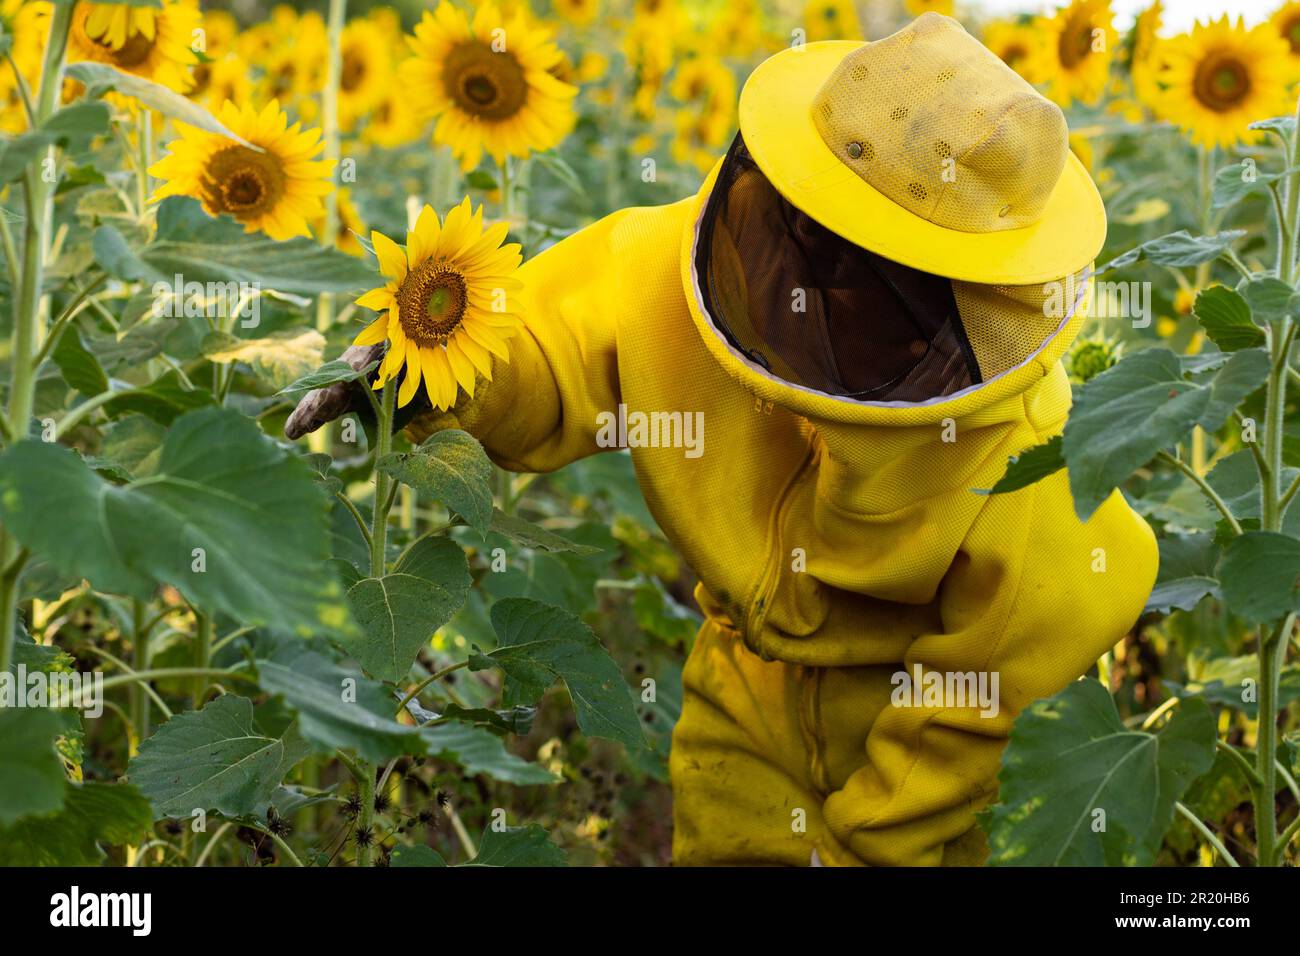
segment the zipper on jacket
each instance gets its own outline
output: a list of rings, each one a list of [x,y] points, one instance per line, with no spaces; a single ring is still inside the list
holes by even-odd
[[[747,642],[764,660],[771,660],[764,645],[763,634],[771,600],[775,594],[780,580],[780,570],[784,557],[784,519],[790,505],[793,491],[818,458],[818,438],[815,431],[809,437],[807,450],[803,460],[785,484],[772,510],[769,529],[769,538],[771,545],[767,562],[753,590],[746,618],[745,631]]]

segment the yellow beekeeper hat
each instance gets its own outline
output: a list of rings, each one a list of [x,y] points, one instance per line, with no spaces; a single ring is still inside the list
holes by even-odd
[[[1058,279],[1088,267],[1102,247],[1106,230],[1105,207],[1087,171],[1068,148],[1068,130],[1063,113],[948,16],[927,12],[893,35],[874,42],[826,41],[784,50],[762,63],[747,80],[739,102],[739,123],[744,142],[764,175],[789,202],[835,233],[877,254],[920,270],[965,281],[1019,285]]]

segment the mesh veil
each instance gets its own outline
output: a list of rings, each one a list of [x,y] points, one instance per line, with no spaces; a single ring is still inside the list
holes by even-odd
[[[759,169],[738,134],[725,158],[701,219],[694,263],[704,310],[730,345],[774,376],[795,385],[838,397],[871,402],[921,402],[950,395],[981,383],[1022,363],[1061,327],[1063,315],[1044,307],[1052,285],[995,286],[961,282],[913,269],[870,252],[823,227],[784,199]]]
[[[722,166],[704,213],[695,261],[705,308],[727,341],[753,361],[787,382],[832,395],[862,400],[918,401],[958,391],[981,381],[980,370],[962,327],[951,281],[895,263],[841,238],[794,207],[769,183],[737,136]]]

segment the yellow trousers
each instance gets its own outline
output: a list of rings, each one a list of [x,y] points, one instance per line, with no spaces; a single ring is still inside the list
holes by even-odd
[[[823,668],[763,660],[748,650],[735,632],[709,619],[702,628],[683,672],[684,706],[673,736],[670,765],[674,796],[673,858],[676,865],[809,865],[815,859],[823,865],[865,865],[834,834],[823,813],[825,799],[866,763],[866,736],[880,712],[890,706],[891,678],[903,665]],[[979,865],[988,853],[982,832],[975,827],[945,845],[943,865]]]

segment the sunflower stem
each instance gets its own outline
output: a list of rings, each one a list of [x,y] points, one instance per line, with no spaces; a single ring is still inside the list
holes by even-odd
[[[328,47],[326,76],[322,97],[322,137],[325,149],[325,159],[334,163],[334,174],[337,178],[337,164],[340,157],[340,143],[338,113],[338,94],[341,72],[341,40],[346,14],[347,0],[329,0],[328,15]],[[326,216],[324,229],[320,239],[322,245],[331,246],[335,244],[338,224],[337,190],[332,190],[324,198]]]
[[[137,116],[137,156],[136,160],[137,172],[136,188],[137,192],[137,211],[139,220],[143,222],[145,218],[150,190],[150,177],[148,171],[150,165],[152,122],[152,114],[148,108],[140,105]]]
[[[381,578],[386,570],[386,536],[389,510],[392,502],[390,491],[393,481],[391,477],[377,469],[377,463],[392,450],[392,421],[397,388],[391,380],[384,384],[380,406],[380,413],[377,426],[374,510],[371,535],[371,577]]]
[[[204,695],[207,685],[207,678],[204,672],[210,668],[211,649],[214,631],[214,623],[212,617],[206,614],[198,614],[196,621],[194,656],[194,666],[196,673],[192,689],[192,705],[195,710],[202,708]]]
[[[26,206],[22,271],[14,317],[10,354],[11,372],[7,431],[17,439],[26,436],[34,405],[35,373],[33,358],[43,336],[42,289],[46,243],[56,176],[45,175],[53,166],[55,151],[53,146],[33,157],[24,179]],[[58,101],[69,32],[74,4],[64,3],[52,7],[33,127],[43,124],[53,113]],[[0,567],[7,569],[0,581],[0,672],[8,671],[17,627],[19,562],[20,544],[9,535],[0,530]]]
[[[131,601],[132,613],[132,671],[137,672],[147,671],[150,666],[151,651],[148,628],[145,619],[146,604],[137,599]],[[133,684],[130,690],[132,723],[137,739],[137,744],[148,736],[150,716],[150,702],[147,696],[148,687],[147,683]]]

